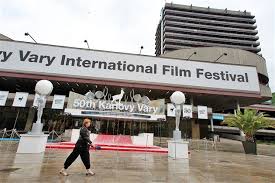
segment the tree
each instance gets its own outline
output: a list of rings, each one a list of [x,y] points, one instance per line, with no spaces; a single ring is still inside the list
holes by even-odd
[[[244,109],[244,113],[243,111],[242,113],[240,109],[238,109],[234,116],[231,116],[225,119],[223,123],[223,124],[227,124],[228,126],[235,127],[239,128],[245,135],[245,137],[246,141],[255,142],[255,138],[254,137],[257,130],[270,127],[275,127],[275,122],[268,119],[266,114],[262,112],[258,112],[257,110],[251,109]]]

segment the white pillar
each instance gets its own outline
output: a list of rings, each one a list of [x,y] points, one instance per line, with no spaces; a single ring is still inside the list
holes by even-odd
[[[214,132],[213,117],[212,116],[210,120],[211,124],[211,132]]]

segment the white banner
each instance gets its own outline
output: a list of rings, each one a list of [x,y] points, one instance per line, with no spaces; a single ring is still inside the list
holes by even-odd
[[[193,117],[192,113],[193,113],[192,107],[194,106],[191,105],[183,105],[183,115],[181,116],[186,117],[192,118]]]
[[[154,85],[188,87],[204,89],[219,89],[230,91],[244,91],[256,93],[260,91],[256,67],[248,66],[234,65],[194,61],[189,61],[178,59],[174,59],[140,55],[102,51],[74,48],[63,47],[11,41],[0,40],[0,71],[37,74],[68,77],[74,77],[88,79],[95,79],[99,80],[146,84]]]
[[[198,112],[198,119],[208,119],[208,117],[207,106],[197,106]]]
[[[23,92],[16,92],[14,100],[12,106],[17,107],[25,107],[26,105],[27,100],[29,93]]]
[[[177,116],[174,114],[176,114],[176,110],[175,106],[171,103],[167,103],[167,116],[173,117]]]
[[[66,96],[64,95],[54,95],[53,101],[52,104],[52,109],[63,109],[65,101]]]
[[[5,106],[8,96],[9,92],[7,91],[0,91],[0,106]]]

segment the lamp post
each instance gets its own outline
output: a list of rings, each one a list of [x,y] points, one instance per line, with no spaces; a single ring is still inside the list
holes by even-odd
[[[42,153],[44,152],[46,147],[47,141],[49,135],[45,134],[42,132],[43,124],[41,123],[41,119],[45,105],[46,101],[46,97],[51,94],[52,90],[53,90],[53,86],[51,82],[47,80],[41,80],[39,81],[38,81],[35,87],[35,91],[38,95],[37,102],[37,121],[33,124],[31,132],[27,134],[21,134],[19,144],[17,149],[17,153]]]
[[[33,134],[43,134],[42,129],[43,128],[43,124],[41,123],[41,119],[43,112],[43,110],[45,106],[46,97],[51,94],[51,93],[53,89],[53,85],[50,81],[46,80],[41,80],[39,81],[38,81],[35,87],[35,91],[39,96],[37,100],[38,107],[37,108],[37,121],[34,123],[33,124],[31,132]]]
[[[27,32],[26,31],[25,36],[29,36],[35,43],[37,43],[35,39]]]
[[[84,43],[86,43],[88,48],[89,50],[90,48],[89,44],[87,40],[84,40]]]
[[[176,127],[174,131],[173,132],[173,139],[176,140],[181,140],[181,131],[179,129],[180,120],[181,112],[181,105],[185,103],[185,95],[181,92],[179,91],[175,91],[170,97],[171,102],[175,105],[176,109],[175,107],[176,113]]]
[[[141,45],[139,54],[141,54],[141,50],[142,51],[144,47],[142,46]]]

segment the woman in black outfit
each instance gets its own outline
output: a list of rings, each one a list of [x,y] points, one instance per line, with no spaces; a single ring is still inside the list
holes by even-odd
[[[80,130],[80,135],[78,140],[72,153],[69,155],[64,164],[64,169],[63,167],[60,171],[60,174],[67,176],[68,174],[66,171],[69,166],[74,162],[79,155],[80,155],[81,159],[87,170],[86,175],[95,175],[95,173],[90,170],[90,157],[89,150],[90,146],[92,143],[90,139],[90,133],[88,129],[88,126],[89,128],[91,124],[91,120],[87,118],[85,119],[84,119],[82,128]]]

